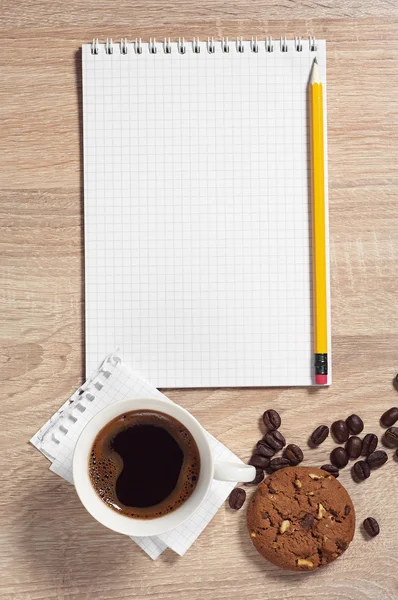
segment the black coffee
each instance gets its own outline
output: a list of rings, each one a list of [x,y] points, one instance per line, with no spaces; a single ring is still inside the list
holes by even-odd
[[[195,440],[191,434],[179,421],[161,412],[148,410],[128,412],[112,420],[97,435],[92,448],[89,464],[90,479],[95,490],[102,500],[116,511],[130,517],[145,519],[150,519],[163,516],[175,510],[190,497],[196,486],[200,471],[200,456]]]

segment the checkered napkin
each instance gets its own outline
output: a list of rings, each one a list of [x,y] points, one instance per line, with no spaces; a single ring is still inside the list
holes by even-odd
[[[124,364],[119,354],[115,352],[107,357],[97,371],[80,387],[33,437],[30,442],[52,462],[49,469],[73,484],[72,465],[74,449],[80,434],[87,422],[99,411],[109,405],[122,400],[146,397],[156,397],[171,402],[168,398]],[[182,557],[208,524],[236,484],[213,480],[209,493],[199,509],[191,518],[175,529],[162,535],[132,538],[151,558],[156,559],[168,546]],[[207,432],[207,435],[215,460],[241,462],[239,458]]]

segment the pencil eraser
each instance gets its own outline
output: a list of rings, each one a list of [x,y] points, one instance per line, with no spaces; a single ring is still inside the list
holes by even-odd
[[[318,385],[326,385],[327,383],[327,375],[324,375],[319,374],[315,375],[315,383]]]

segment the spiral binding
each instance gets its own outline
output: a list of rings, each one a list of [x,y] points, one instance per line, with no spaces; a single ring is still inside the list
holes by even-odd
[[[105,385],[107,380],[112,376],[115,370],[122,361],[118,349],[115,352],[107,356],[97,371],[83,384],[57,412],[40,430],[34,437],[36,446],[53,462],[58,452],[57,448],[61,442],[63,437],[69,433],[81,416],[94,401],[98,399],[97,395]]]
[[[147,43],[149,54],[157,54],[158,48],[162,47],[165,54],[171,54],[173,46],[169,38],[165,38],[159,47],[155,38],[151,38]],[[252,38],[249,44],[250,51],[258,54],[260,44],[264,44],[266,52],[270,53],[274,51],[274,43],[272,37],[266,37],[263,42],[259,42],[257,37]],[[143,43],[141,38],[137,38],[131,43],[131,50],[136,54],[142,54],[143,50]],[[179,38],[176,44],[177,51],[181,54],[186,54],[189,44],[185,42],[184,38]],[[220,41],[220,48],[223,53],[228,54],[232,46],[227,37],[223,37]],[[214,54],[216,50],[216,43],[213,37],[206,40],[205,48],[209,54]],[[245,52],[245,45],[242,37],[238,37],[234,45],[235,51],[241,54]],[[120,40],[120,54],[127,55],[130,49],[127,37]],[[191,43],[192,52],[198,55],[201,51],[201,47],[199,37],[194,37]],[[105,53],[109,55],[113,54],[114,50],[114,45],[112,39],[107,38],[104,45]],[[280,37],[279,44],[279,48],[282,53],[287,53],[289,49],[286,36]],[[295,36],[293,42],[295,51],[302,52],[303,48],[302,38]],[[317,51],[317,46],[315,36],[310,36],[307,41],[311,52]],[[93,39],[91,46],[91,54],[95,55],[99,55],[99,43],[98,39]]]
[[[148,43],[149,53],[151,54],[155,54],[157,53],[156,40],[155,38],[150,38],[149,42]],[[105,47],[105,51],[106,53],[106,49]]]

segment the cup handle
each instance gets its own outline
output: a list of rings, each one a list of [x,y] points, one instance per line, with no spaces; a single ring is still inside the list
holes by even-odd
[[[216,462],[214,468],[214,479],[221,481],[240,482],[249,482],[253,481],[256,475],[256,470],[254,466],[248,465],[242,463],[228,462]]]

